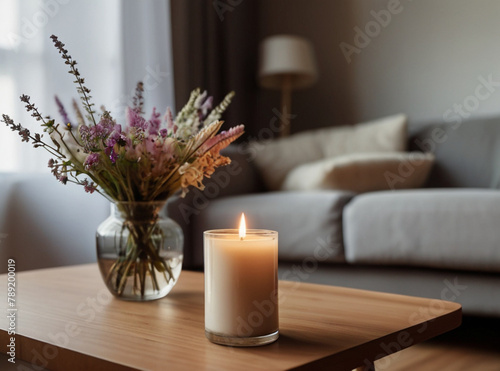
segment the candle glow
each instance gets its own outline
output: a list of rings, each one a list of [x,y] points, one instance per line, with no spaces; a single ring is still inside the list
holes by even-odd
[[[240,239],[244,239],[246,236],[246,224],[244,214],[243,212],[241,218],[240,222],[239,231],[239,235]]]

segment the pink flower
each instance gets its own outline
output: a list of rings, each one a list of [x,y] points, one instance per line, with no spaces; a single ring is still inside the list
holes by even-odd
[[[147,123],[145,119],[142,117],[135,111],[129,107],[127,107],[126,115],[127,120],[127,124],[129,127],[133,127],[137,128],[142,131],[146,131],[147,127]]]
[[[84,179],[81,184],[85,187],[84,188],[85,192],[93,194],[92,193],[97,190],[97,185],[94,184],[94,182],[89,183],[88,179]]]
[[[156,107],[154,107],[153,110],[150,120],[148,121],[149,127],[149,134],[155,134],[157,135],[159,131],[161,123],[161,120],[158,118],[162,115],[160,113],[156,112]]]
[[[98,165],[99,161],[99,154],[97,153],[90,153],[84,163],[85,168],[88,170],[95,168]]]

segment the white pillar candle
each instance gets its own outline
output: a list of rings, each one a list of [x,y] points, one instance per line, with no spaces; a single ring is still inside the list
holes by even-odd
[[[241,238],[239,230],[207,230],[204,235],[205,273],[205,329],[208,338],[213,342],[229,345],[240,345],[245,346],[266,344],[277,339],[279,323],[278,316],[278,297],[277,293],[278,285],[277,275],[278,235],[276,231],[260,230],[246,230]]]

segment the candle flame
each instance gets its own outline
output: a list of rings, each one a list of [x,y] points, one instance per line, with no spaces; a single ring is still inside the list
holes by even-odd
[[[241,220],[240,219],[239,235],[240,239],[241,239],[245,238],[246,234],[246,224],[245,220],[244,213],[242,213]]]

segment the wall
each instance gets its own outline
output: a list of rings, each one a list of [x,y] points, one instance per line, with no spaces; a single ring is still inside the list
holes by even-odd
[[[270,0],[260,2],[260,38],[279,33],[299,34],[308,38],[315,44],[320,77],[317,85],[305,90],[294,92],[292,99],[292,110],[297,116],[292,122],[292,131],[300,131],[312,128],[358,122],[398,112],[407,113],[412,122],[423,122],[446,119],[450,121],[477,116],[500,114],[500,45],[498,36],[500,32],[500,2],[492,0],[443,0],[439,1],[427,0],[338,0],[334,1],[314,0]],[[273,117],[272,108],[279,107],[280,92],[264,91],[260,91],[259,118],[263,126]]]
[[[400,12],[393,15],[390,23],[352,61],[354,94],[359,118],[363,119],[382,114],[390,113],[395,110],[407,113],[413,121],[425,121],[443,118],[449,109],[453,111],[449,118],[456,115],[454,104],[464,104],[465,115],[469,114],[477,116],[500,113],[500,94],[498,86],[492,88],[493,94],[484,88],[477,91],[478,99],[469,98],[475,95],[482,75],[486,80],[490,74],[493,80],[500,82],[500,47],[498,46],[500,2],[484,0],[475,1],[457,0],[434,1],[430,0],[419,1],[401,1]],[[371,8],[378,10],[387,7],[387,1],[373,1],[369,2],[357,0],[354,4],[357,24],[362,27],[374,17],[370,14]]]

